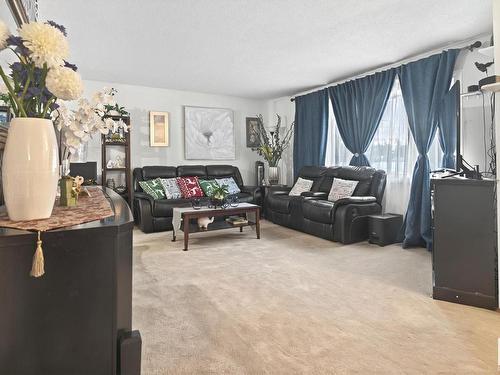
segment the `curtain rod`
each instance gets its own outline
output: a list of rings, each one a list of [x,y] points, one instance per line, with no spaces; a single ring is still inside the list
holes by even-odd
[[[416,55],[400,60],[396,62],[367,71],[347,78],[343,78],[312,89],[306,90],[293,95],[289,100],[293,102],[297,96],[301,96],[310,93],[321,90],[328,87],[338,85],[348,81],[364,77],[379,72],[388,70],[432,55],[441,51],[453,48],[459,48],[463,49],[468,48],[472,51],[472,46],[479,40],[491,36],[491,33],[485,33],[475,36],[475,37],[458,42],[453,43]]]

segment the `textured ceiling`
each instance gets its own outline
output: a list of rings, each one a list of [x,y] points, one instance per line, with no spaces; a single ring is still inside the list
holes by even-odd
[[[39,0],[40,14],[43,19],[52,19],[65,25],[68,29],[72,53],[71,61],[76,63],[85,79],[266,99],[291,94],[378,67],[453,42],[491,31],[491,0],[378,0],[362,1],[328,0],[108,0]]]

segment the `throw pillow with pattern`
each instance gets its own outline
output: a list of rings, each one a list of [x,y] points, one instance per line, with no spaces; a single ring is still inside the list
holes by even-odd
[[[160,181],[163,187],[164,192],[167,199],[180,199],[182,196],[181,192],[177,184],[176,178],[169,178],[165,179],[160,177]]]
[[[146,193],[155,199],[155,200],[165,198],[164,190],[159,178],[156,179],[144,181],[139,181],[139,184],[145,193]]]
[[[240,193],[241,191],[234,179],[233,177],[230,177],[226,178],[217,178],[216,181],[220,186],[226,185],[228,188],[228,193],[231,195]]]
[[[198,177],[194,176],[195,177],[177,177],[176,179],[183,198],[203,197],[204,195],[199,183]]]
[[[342,179],[338,178],[334,178],[328,197],[328,200],[334,202],[340,199],[344,198],[351,197],[359,181],[347,180]]]
[[[311,180],[304,179],[300,177],[299,177],[293,187],[289,193],[290,196],[299,196],[304,192],[308,192],[312,189],[313,181]]]
[[[203,191],[206,196],[211,197],[214,189],[218,187],[220,187],[219,186],[215,180],[199,180],[200,187],[201,187]]]

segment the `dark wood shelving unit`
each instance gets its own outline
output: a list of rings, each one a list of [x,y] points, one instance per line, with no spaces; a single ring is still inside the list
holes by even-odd
[[[124,173],[125,175],[125,191],[121,193],[116,192],[125,199],[130,207],[132,203],[131,165],[130,142],[130,117],[126,116],[111,116],[112,120],[117,120],[121,119],[129,128],[128,132],[124,133],[123,134],[125,141],[116,141],[110,140],[110,135],[102,135],[101,140],[102,156],[101,167],[102,185],[105,186],[108,178]],[[110,153],[109,150],[110,147],[117,148],[119,147],[123,149],[125,157],[124,159],[125,167],[107,168]],[[111,175],[107,174],[111,171]],[[120,184],[118,183],[115,187],[116,187]]]

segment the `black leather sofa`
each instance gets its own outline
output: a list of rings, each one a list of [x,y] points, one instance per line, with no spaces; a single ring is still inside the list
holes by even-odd
[[[143,232],[147,233],[171,230],[172,226],[173,207],[191,206],[191,201],[188,199],[163,199],[155,200],[143,191],[138,182],[158,178],[172,178],[182,176],[196,176],[203,179],[207,179],[229,177],[233,177],[242,192],[238,194],[239,202],[246,202],[250,203],[261,204],[261,195],[259,187],[245,186],[238,168],[230,165],[187,165],[178,167],[170,166],[148,166],[133,169],[134,204],[133,205],[135,222]],[[202,198],[202,203],[206,203],[207,198]]]
[[[367,239],[368,233],[366,216],[379,213],[383,210],[381,205],[386,183],[386,172],[368,167],[304,167],[300,170],[299,177],[314,181],[311,191],[304,193],[300,196],[289,196],[288,194],[291,188],[271,188],[266,195],[265,200],[266,219],[278,224],[308,233],[322,238],[347,244],[361,241]],[[327,199],[334,178],[359,181],[352,197],[339,200],[334,203]]]

